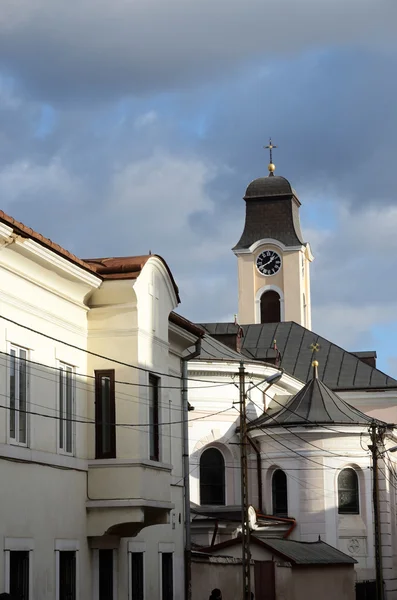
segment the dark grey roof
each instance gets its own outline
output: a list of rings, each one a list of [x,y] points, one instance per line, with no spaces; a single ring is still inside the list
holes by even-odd
[[[245,357],[230,348],[216,339],[207,334],[203,337],[200,356],[194,360],[209,360],[240,361]]]
[[[280,323],[243,325],[242,352],[247,358],[265,361],[268,354],[268,350],[273,347],[274,339],[281,356],[280,365],[286,372],[304,383],[311,379],[313,354],[310,348],[312,343],[319,343],[320,349],[316,357],[319,362],[319,377],[331,390],[383,389],[388,388],[397,388],[397,381],[375,368],[365,363],[356,356],[348,352],[324,338],[294,322],[282,322]],[[220,334],[231,334],[237,332],[237,327],[232,323],[210,323],[202,325],[209,334],[215,337]]]
[[[255,242],[259,240],[269,238],[277,240],[287,246],[298,246],[304,244],[300,227],[299,210],[300,202],[290,184],[285,178],[278,176],[269,176],[254,180],[248,187],[244,198],[246,202],[246,215],[244,231],[234,250],[248,248]]]
[[[273,550],[287,559],[292,563],[296,565],[347,564],[355,564],[357,561],[350,556],[333,547],[322,541],[312,542],[302,542],[284,539],[272,539],[259,540],[269,549]]]
[[[246,190],[245,199],[254,197],[259,198],[279,196],[290,196],[294,193],[289,182],[285,177],[270,175],[268,176],[255,179],[249,184]]]
[[[375,420],[344,401],[317,378],[316,372],[309,382],[277,412],[270,415],[265,413],[258,418],[250,422],[248,429],[276,427],[280,425],[286,427],[300,425],[332,424],[353,425],[368,425]]]

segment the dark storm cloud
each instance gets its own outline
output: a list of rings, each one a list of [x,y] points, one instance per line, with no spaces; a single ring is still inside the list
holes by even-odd
[[[394,38],[397,19],[397,8],[394,0],[300,0],[280,0],[273,2],[266,0],[193,0],[136,0],[128,2],[120,0],[81,0],[77,3],[60,0],[3,0],[0,21],[0,65],[17,77],[24,88],[43,100],[64,103],[85,99],[97,102],[123,95],[145,93],[181,88],[233,71],[255,57],[266,56],[272,58],[282,55],[292,56],[305,49],[331,44],[361,44],[365,46],[387,46]]]
[[[243,196],[245,187],[250,180],[267,173],[268,154],[262,150],[270,133],[278,147],[274,154],[278,174],[286,176],[297,190],[303,202],[307,196],[327,197],[357,207],[367,204],[386,204],[396,202],[395,167],[397,160],[397,111],[395,107],[397,92],[397,79],[391,75],[397,71],[397,43],[394,51],[382,52],[357,51],[349,47],[342,49],[330,48],[317,53],[309,53],[290,61],[279,61],[261,73],[260,65],[256,65],[247,75],[223,90],[222,96],[208,124],[208,136],[203,142],[205,153],[215,159],[219,155],[233,170],[213,183],[218,190],[227,190],[226,202]]]

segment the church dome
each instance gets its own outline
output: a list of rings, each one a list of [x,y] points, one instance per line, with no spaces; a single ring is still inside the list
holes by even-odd
[[[247,187],[244,199],[255,198],[275,197],[280,196],[293,196],[294,191],[287,179],[281,176],[274,176],[273,174],[253,180]]]

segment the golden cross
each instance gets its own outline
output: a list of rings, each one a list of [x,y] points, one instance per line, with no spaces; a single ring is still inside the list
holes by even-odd
[[[310,348],[314,354],[314,352],[319,352],[320,350],[320,344],[318,343],[313,342],[310,346]]]
[[[272,150],[275,148],[277,148],[277,146],[272,144],[272,141],[270,137],[269,141],[269,145],[268,145],[263,148],[268,149],[269,149],[270,155],[270,164],[274,163],[273,162],[272,157]]]

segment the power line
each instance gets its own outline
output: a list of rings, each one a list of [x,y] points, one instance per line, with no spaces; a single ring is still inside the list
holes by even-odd
[[[85,374],[80,378],[80,374],[73,372],[72,375],[74,389],[80,390],[87,393],[95,393],[95,388],[88,382],[84,382]],[[118,390],[116,396],[118,398],[125,402],[135,403],[141,405],[150,405],[146,398],[124,392]],[[16,361],[26,361],[34,365],[38,365],[37,368],[38,372],[42,369],[44,371],[52,369],[55,375],[59,374],[60,368],[49,366],[24,359],[17,358]],[[29,373],[29,378],[34,377],[50,382],[56,385],[57,383],[55,379],[50,377],[45,377],[38,373],[31,370]],[[168,399],[163,401],[159,400],[159,404],[167,408],[172,400]],[[10,358],[5,360],[3,364],[8,365],[10,364],[11,360]],[[173,407],[173,409],[183,413],[183,408]],[[78,385],[76,381],[80,379],[83,385]],[[125,382],[114,382],[120,385],[124,385]],[[89,378],[95,380],[95,376],[86,376]],[[173,388],[181,392],[181,387]],[[9,357],[11,355],[0,352],[0,354],[5,354]],[[120,396],[126,396],[122,400]],[[160,389],[165,389],[160,386],[159,386]],[[150,386],[144,385],[145,388]],[[137,400],[132,400],[133,397]]]
[[[89,350],[80,347],[60,339],[54,337],[34,329],[2,315],[0,315],[0,318],[8,322],[41,336],[66,346],[98,358],[123,366],[159,376],[168,377],[180,380],[182,376],[157,371],[136,365],[124,362],[117,359],[111,358]],[[190,381],[197,381],[205,384],[206,380],[190,378]],[[218,384],[220,382],[210,381],[208,383]],[[226,385],[233,385],[230,383]]]
[[[23,358],[17,357],[15,360],[47,369],[57,371],[61,370],[59,367],[50,365],[35,361],[27,358]],[[115,384],[138,387],[149,388],[150,384],[130,382],[127,381],[115,380]],[[207,389],[220,387],[224,387],[234,382],[230,382],[228,383],[216,384],[212,385],[199,387],[199,386],[193,388],[196,389]],[[95,380],[95,375],[91,375],[80,371],[72,373],[77,377],[83,377]],[[158,385],[159,389],[169,389],[182,390],[181,386],[174,386]],[[7,361],[11,360],[11,356],[9,352],[0,351],[0,356],[2,355],[8,357]],[[74,368],[74,365],[70,365],[63,361],[59,361],[60,363],[65,364]]]
[[[102,421],[78,419],[71,419],[65,416],[47,415],[46,414],[33,411],[25,410],[4,405],[0,405],[0,408],[7,410],[29,415],[38,416],[45,418],[57,420],[62,420],[66,422],[72,422],[82,424],[87,424],[100,425],[104,424],[119,427],[126,427],[130,428],[158,426],[165,426],[183,423],[183,420],[157,423],[114,423],[106,421]],[[210,416],[214,416],[229,411],[231,407],[215,413],[209,413],[208,415],[191,419],[193,421],[202,420],[207,418]],[[0,396],[9,397],[5,394],[0,393]]]
[[[341,458],[346,458],[350,456],[344,455],[330,451],[324,448],[319,447],[311,442],[306,440],[296,433],[292,431],[287,427],[279,423],[276,418],[269,415],[269,419],[270,418],[276,421],[276,423],[280,425],[280,428],[284,429],[305,443],[310,445],[322,452],[327,452],[336,457]],[[272,435],[266,431],[266,433],[262,427],[257,427],[262,431],[268,435]],[[261,409],[261,407],[251,400],[257,408]],[[289,450],[293,451],[292,449]]]

